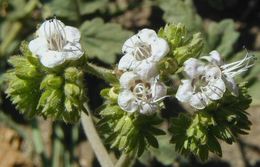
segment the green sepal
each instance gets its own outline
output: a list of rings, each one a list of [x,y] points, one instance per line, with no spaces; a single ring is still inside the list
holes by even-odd
[[[175,144],[175,150],[186,156],[191,152],[203,161],[207,160],[209,152],[215,153],[219,156],[222,156],[222,152],[221,147],[218,140],[222,140],[229,144],[236,142],[238,135],[247,134],[247,132],[250,128],[251,123],[248,118],[248,115],[245,110],[248,108],[251,101],[251,97],[247,93],[247,89],[245,84],[240,84],[238,97],[233,96],[228,90],[224,95],[222,99],[214,102],[203,110],[197,112],[192,116],[188,115],[180,114],[178,118],[174,118],[171,122],[173,122],[169,130],[172,134],[171,142]]]
[[[182,64],[188,59],[192,57],[198,57],[202,51],[203,49],[203,38],[202,38],[200,33],[197,33],[193,35],[192,38],[186,45],[176,48],[173,52],[174,57],[177,59],[178,64]]]
[[[193,34],[187,30],[185,26],[182,24],[177,24],[171,23],[173,24],[168,24],[163,28],[159,29],[158,35],[163,38],[167,41],[170,47],[170,51],[167,56],[172,58],[175,59],[177,65],[180,66],[188,59],[192,57],[197,57],[202,52],[204,44],[203,43],[203,38],[202,38],[200,33],[197,33]],[[177,66],[176,70],[174,67],[174,73],[178,68]]]
[[[38,116],[42,116],[45,118],[50,118],[56,120],[62,120],[66,122],[75,122],[79,120],[81,111],[84,110],[83,104],[87,99],[85,93],[86,89],[84,85],[84,78],[82,69],[77,67],[72,66],[66,67],[65,64],[69,65],[71,63],[68,62],[60,66],[53,69],[48,69],[42,65],[37,57],[31,53],[28,47],[28,43],[24,42],[21,46],[21,56],[14,56],[9,59],[9,62],[14,68],[8,71],[5,75],[5,80],[8,86],[6,92],[19,111],[29,117]]]
[[[179,23],[180,24],[166,24],[164,28],[162,28],[158,31],[158,35],[163,38],[166,39],[170,46],[172,50],[176,48],[184,45],[188,40],[189,39],[188,32],[185,26],[184,25]]]
[[[64,82],[63,78],[59,76],[57,76],[53,74],[48,74],[48,76],[47,74],[41,83],[40,87],[41,91],[42,89],[46,89],[50,88],[57,89],[61,88]]]
[[[109,144],[111,148],[116,148],[121,151],[127,154],[129,153],[133,154],[137,154],[139,156],[150,146],[157,148],[159,145],[156,136],[165,134],[165,132],[155,127],[163,121],[155,115],[147,116],[134,113],[130,114],[123,110],[117,105],[113,105],[109,104],[99,113],[102,117],[98,124],[98,129],[105,139],[105,141]]]
[[[160,61],[158,64],[160,76],[167,76],[173,74],[177,71],[178,67],[178,63],[177,63],[176,59],[175,59],[171,57],[166,57],[161,60]]]

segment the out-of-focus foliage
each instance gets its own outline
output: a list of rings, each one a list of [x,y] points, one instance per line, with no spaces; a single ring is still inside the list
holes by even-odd
[[[159,6],[163,9],[164,13],[163,17],[166,22],[169,23],[182,23],[190,29],[190,30],[195,31],[200,31],[201,29],[202,24],[202,20],[198,14],[197,14],[195,9],[194,8],[192,0],[158,0],[159,4]]]
[[[92,58],[96,57],[106,63],[110,64],[115,63],[116,58],[116,54],[119,54],[121,51],[122,43],[132,34],[130,31],[126,31],[121,28],[118,24],[112,23],[107,23],[105,24],[103,20],[100,18],[96,18],[93,20],[84,22],[81,26],[80,29],[82,37],[81,36],[82,46],[85,50],[87,55]]]

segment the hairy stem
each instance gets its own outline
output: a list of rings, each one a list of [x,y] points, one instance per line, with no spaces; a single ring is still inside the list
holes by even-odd
[[[118,82],[118,80],[112,70],[102,67],[95,65],[91,63],[86,63],[85,67],[84,69],[86,73],[89,73],[95,76],[104,80],[109,83],[114,83]]]
[[[83,126],[84,131],[86,135],[97,158],[99,162],[102,167],[113,167],[114,165],[109,155],[100,138],[97,132],[92,119],[91,113],[87,104],[85,104],[85,108],[86,108],[88,114],[82,112],[81,118],[81,122]]]

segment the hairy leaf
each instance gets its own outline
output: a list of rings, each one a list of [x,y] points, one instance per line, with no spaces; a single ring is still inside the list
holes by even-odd
[[[104,23],[104,21],[100,18],[96,18],[92,20],[84,22],[81,26],[80,28],[82,37],[81,38],[82,45],[85,50],[86,48],[86,53],[89,57],[93,58],[95,57],[106,63],[114,63],[116,59],[116,55],[120,53],[123,43],[132,33],[128,31],[122,29],[120,25],[113,23]]]
[[[200,17],[196,12],[193,6],[193,4],[192,0],[158,0],[160,8],[164,11],[163,19],[167,22],[170,23],[182,23],[186,26],[191,30],[193,31],[197,31],[201,29],[202,25],[202,21]]]

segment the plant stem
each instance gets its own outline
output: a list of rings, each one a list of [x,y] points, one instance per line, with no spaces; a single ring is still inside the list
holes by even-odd
[[[54,137],[53,150],[52,163],[52,167],[56,167],[61,166],[61,154],[63,154],[63,145],[62,140],[64,136],[62,129],[63,128],[61,128],[59,123],[55,124],[54,125]]]
[[[95,65],[91,63],[86,63],[85,68],[83,70],[87,73],[89,73],[95,76],[104,80],[109,83],[114,83],[118,82],[118,80],[115,75],[112,70],[102,67]]]
[[[82,112],[81,122],[83,126],[84,131],[86,135],[97,158],[99,162],[102,167],[113,167],[114,165],[109,155],[100,138],[97,132],[92,119],[91,113],[87,104],[85,102],[85,107],[87,111],[88,114]]]
[[[34,118],[31,122],[32,130],[33,140],[36,152],[38,153],[36,154],[39,154],[42,160],[43,165],[44,167],[48,167],[49,165],[49,160],[47,158],[46,153],[44,149],[44,145],[42,139],[41,133],[39,128],[38,125],[38,121],[35,119]]]
[[[131,167],[135,161],[135,160],[131,155],[127,154],[125,154],[123,153],[118,160],[115,166],[116,167]]]

